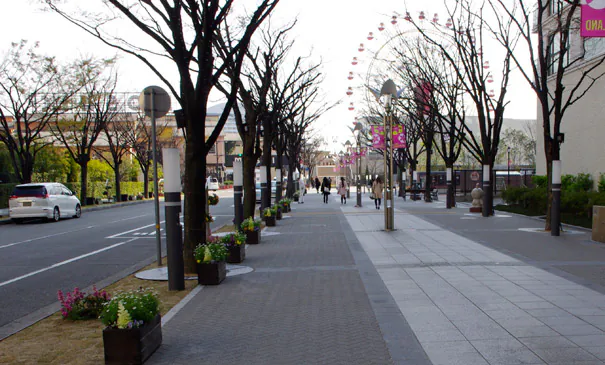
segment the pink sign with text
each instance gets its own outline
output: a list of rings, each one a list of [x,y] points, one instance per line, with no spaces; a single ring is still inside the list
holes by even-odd
[[[581,37],[605,37],[605,27],[604,23],[605,19],[605,0],[585,0],[585,5],[581,5]]]

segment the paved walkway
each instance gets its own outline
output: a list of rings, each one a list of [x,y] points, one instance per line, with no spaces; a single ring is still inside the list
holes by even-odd
[[[384,213],[375,209],[366,197],[363,208],[354,208],[354,198],[342,207],[333,197],[329,205],[322,204],[319,195],[309,194],[276,228],[267,230],[260,245],[249,247],[244,265],[254,268],[254,272],[229,278],[218,287],[205,287],[165,325],[163,344],[149,364],[435,364],[469,365],[480,364],[605,364],[605,291],[593,270],[605,268],[602,245],[587,243],[587,232],[577,231],[556,239],[536,231],[543,223],[527,218],[504,214],[489,218],[467,214],[464,208],[446,210],[441,202],[430,204],[397,200],[394,232],[384,232]],[[569,254],[577,265],[594,269],[588,273],[559,270],[567,259]]]

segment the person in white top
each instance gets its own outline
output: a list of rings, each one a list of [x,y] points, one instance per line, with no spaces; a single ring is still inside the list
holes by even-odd
[[[299,179],[299,198],[298,202],[299,204],[304,203],[304,199],[305,185],[304,177],[303,179],[302,174]]]

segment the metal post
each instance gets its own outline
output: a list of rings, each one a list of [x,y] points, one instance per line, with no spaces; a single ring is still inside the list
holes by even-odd
[[[278,204],[280,199],[281,199],[282,183],[281,169],[276,169],[275,174],[276,172],[276,193],[275,202],[276,206]]]
[[[387,100],[386,103],[386,114],[383,121],[383,125],[385,136],[384,154],[383,161],[383,165],[385,189],[385,205],[384,214],[385,230],[389,232],[389,226],[387,202],[388,200],[386,188],[388,186],[387,181],[389,172],[387,171],[388,165],[388,156],[387,158],[388,150],[387,146],[388,140],[388,116],[390,112],[391,95],[386,95]]]
[[[164,187],[165,195],[165,218],[168,274],[168,282],[169,290],[185,290],[183,248],[182,231],[182,227],[180,223],[181,201],[180,157],[178,149],[170,148],[165,148],[163,151]]]
[[[356,186],[357,190],[357,207],[362,207],[361,186],[361,154],[360,156],[361,151],[359,146],[360,140],[360,131],[358,131],[357,144],[357,158],[358,162],[357,171],[358,175],[357,178],[357,182]]]
[[[234,193],[234,223],[236,227],[240,227],[243,220],[243,206],[242,202],[243,194],[243,169],[242,162],[241,158],[235,158],[233,164],[233,171]]]
[[[267,166],[260,166],[259,170],[260,170],[261,192],[261,204],[260,208],[261,214],[262,216],[262,211],[268,206],[265,206],[267,201],[266,199],[267,193]],[[269,203],[270,201],[270,195],[269,196]],[[269,194],[270,194],[270,190],[269,189]]]
[[[552,194],[551,223],[551,236],[560,236],[560,226],[561,222],[560,217],[561,187],[561,160],[552,160]]]
[[[156,233],[157,253],[157,260],[158,266],[162,266],[161,238],[160,231],[160,220],[159,199],[158,176],[157,160],[156,137],[155,103],[155,91],[153,88],[151,91],[151,98],[150,102],[151,110],[152,136],[153,169],[154,171],[154,195],[155,217],[155,229]]]
[[[507,147],[507,187],[511,186],[510,185],[510,147]]]
[[[493,193],[491,183],[491,170],[490,165],[483,165],[483,188],[484,194],[482,212],[482,217],[489,217],[492,213],[493,208],[492,204],[493,198]]]
[[[451,210],[452,206],[452,168],[447,166],[446,171],[446,179],[447,189],[446,204],[446,208]]]
[[[394,230],[394,218],[393,179],[393,140],[392,136],[393,122],[392,110],[389,116],[388,136],[389,150],[389,190],[387,199],[386,204],[387,204],[388,214],[389,230]]]

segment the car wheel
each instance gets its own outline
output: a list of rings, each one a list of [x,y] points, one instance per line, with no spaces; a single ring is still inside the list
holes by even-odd
[[[78,203],[78,205],[76,205],[74,218],[80,218],[81,216],[81,207]]]
[[[16,224],[22,224],[24,220],[21,218],[12,218],[12,221]]]
[[[58,222],[60,219],[60,212],[58,207],[55,207],[53,211],[53,215],[50,221],[54,222]]]

